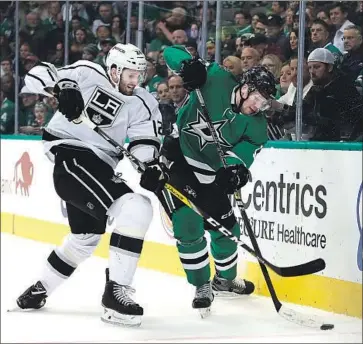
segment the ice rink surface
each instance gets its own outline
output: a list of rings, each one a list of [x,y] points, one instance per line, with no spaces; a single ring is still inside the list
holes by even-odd
[[[191,308],[191,302],[195,290],[188,285],[185,279],[139,268],[136,274],[134,284],[137,289],[135,298],[144,308],[144,318],[140,328],[124,328],[103,323],[100,319],[101,308],[100,303],[105,281],[104,269],[108,263],[105,259],[94,257],[83,263],[68,281],[52,294],[44,308],[37,311],[25,311],[7,312],[7,309],[14,307],[16,298],[37,279],[43,263],[54,246],[1,233],[1,343],[21,342],[54,343],[118,343],[142,342],[215,343],[310,343],[329,342],[362,343],[362,320],[339,315],[335,315],[313,309],[292,305],[288,305],[297,310],[322,316],[327,322],[335,324],[335,329],[331,331],[324,331],[306,328],[288,322],[277,315],[269,298],[255,296],[243,297],[236,299],[216,299],[213,305],[211,317],[202,320],[196,311]]]

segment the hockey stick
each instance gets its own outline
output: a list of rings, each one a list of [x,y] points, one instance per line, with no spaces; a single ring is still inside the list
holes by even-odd
[[[319,328],[322,330],[326,330],[334,328],[334,325],[330,324],[325,324],[320,320],[294,311],[282,305],[278,298],[267,268],[265,263],[260,260],[258,260],[260,267],[270,293],[274,306],[278,314],[287,320],[305,326]],[[220,144],[214,127],[211,120],[202,95],[200,89],[196,89],[196,93],[208,126],[217,149],[218,154],[224,167],[227,167],[227,165],[224,153]],[[261,256],[261,252],[250,223],[249,219],[247,215],[239,192],[235,192],[234,196],[244,222],[253,247],[256,255]],[[323,259],[318,259],[312,262],[319,262],[324,270],[325,266],[325,263]]]
[[[174,187],[168,183],[164,186],[168,190],[177,198],[187,206],[193,210],[198,214],[207,220],[207,221],[214,229],[218,230],[243,248],[257,259],[271,268],[274,272],[283,277],[299,276],[314,273],[320,271],[325,267],[324,262],[320,259],[299,265],[288,267],[280,267],[276,266],[265,259],[260,254],[256,254],[256,252],[234,235],[227,229],[221,225],[214,219],[195,205],[195,204]],[[87,125],[101,136],[114,147],[116,148],[118,152],[123,154],[136,166],[138,171],[142,172],[146,169],[146,165],[138,159],[126,149],[120,145],[103,131],[103,130],[90,121],[86,115],[82,115],[81,121]]]

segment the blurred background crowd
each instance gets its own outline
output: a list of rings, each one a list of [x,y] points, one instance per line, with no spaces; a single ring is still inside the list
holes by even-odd
[[[299,56],[303,67],[302,139],[320,141],[362,141],[363,105],[363,47],[362,38],[363,16],[363,1],[338,2],[326,1],[307,1],[305,14],[299,13],[299,1],[222,1],[217,9],[217,1],[208,1],[203,13],[203,1],[146,1],[142,2],[114,1],[20,1],[19,6],[19,31],[15,29],[15,1],[0,1],[1,110],[1,134],[15,134],[40,135],[44,126],[49,122],[57,107],[56,100],[31,93],[24,85],[23,77],[39,61],[47,61],[58,67],[83,59],[95,62],[104,67],[106,55],[114,44],[131,42],[144,51],[148,62],[146,79],[143,86],[160,101],[170,101],[179,109],[188,99],[188,93],[183,87],[181,78],[168,72],[163,56],[164,47],[174,44],[182,44],[194,55],[198,54],[210,62],[214,61],[222,65],[237,77],[246,70],[256,65],[263,65],[275,75],[277,83],[276,101],[283,105],[280,110],[268,112],[270,140],[295,140],[297,91],[298,49],[300,39],[304,42],[303,56]],[[171,123],[176,120],[164,118],[164,133],[168,133]],[[305,32],[299,32],[299,17],[304,16]],[[308,59],[316,48],[325,48],[315,51],[314,63]],[[14,79],[16,63],[18,63],[18,80]],[[19,40],[19,49],[17,53],[15,41],[16,36]],[[19,105],[15,105],[17,92]],[[140,5],[143,11],[140,20]]]

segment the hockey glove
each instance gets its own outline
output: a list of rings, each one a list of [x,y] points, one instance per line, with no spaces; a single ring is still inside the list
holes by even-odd
[[[215,180],[215,184],[225,192],[228,194],[232,194],[236,191],[240,189],[241,187],[245,186],[251,177],[250,172],[244,165],[240,164],[241,165],[231,165],[226,168],[222,167],[217,171]]]
[[[61,79],[55,86],[53,90],[55,96],[59,102],[58,109],[68,120],[68,121],[72,121],[78,119],[84,109],[84,103],[82,95],[79,87],[77,83],[69,79]]]
[[[181,67],[179,74],[183,80],[183,84],[184,88],[191,92],[192,91],[198,88],[201,88],[205,83],[207,79],[207,72],[205,64],[198,58],[194,58],[190,60],[185,60],[182,62]]]
[[[165,136],[164,139],[160,152],[160,155],[164,156],[167,160],[175,162],[179,162],[183,161],[184,157],[182,152],[180,146],[179,138],[174,138],[170,136]]]
[[[173,129],[173,125],[176,121],[176,116],[175,107],[171,101],[167,100],[160,100],[159,105],[159,109],[162,116],[162,135],[169,135],[171,134]]]
[[[156,161],[152,161],[146,169],[141,176],[140,182],[140,186],[147,190],[148,190],[157,194],[162,190],[165,184],[169,179],[168,169],[166,168],[165,164]]]

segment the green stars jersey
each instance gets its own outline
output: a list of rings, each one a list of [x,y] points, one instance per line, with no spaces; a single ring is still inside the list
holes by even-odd
[[[252,164],[256,152],[267,140],[267,123],[264,113],[252,116],[234,113],[231,108],[231,95],[238,83],[233,74],[221,67],[215,63],[211,63],[207,68],[207,80],[201,89],[207,108],[220,143],[225,153],[228,165],[244,163],[248,168]],[[181,149],[188,163],[194,171],[200,182],[205,183],[213,182],[216,172],[222,165],[214,141],[202,112],[202,110],[195,91],[192,91],[188,102],[179,110],[177,121]],[[181,46],[174,46],[164,49],[164,58],[171,69],[178,72],[182,61],[191,57]]]

